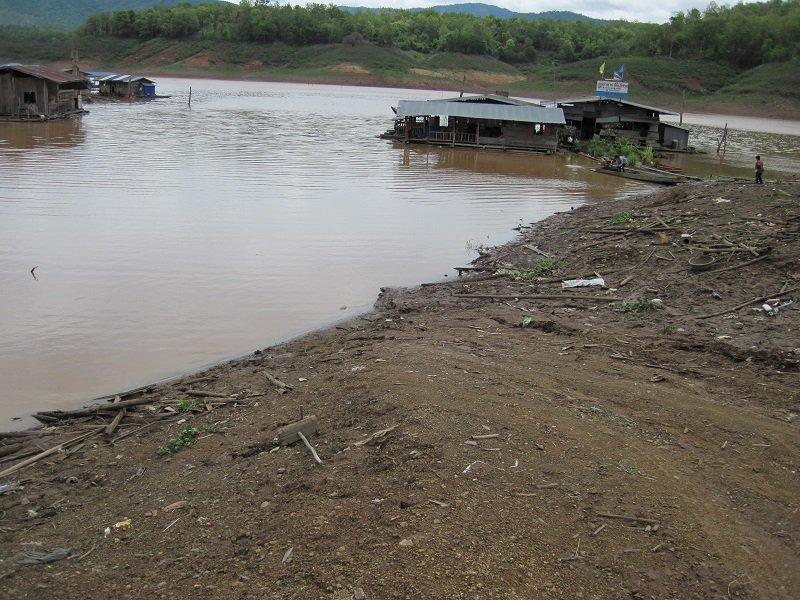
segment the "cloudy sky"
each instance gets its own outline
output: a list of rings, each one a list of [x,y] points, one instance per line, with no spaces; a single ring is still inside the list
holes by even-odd
[[[467,0],[359,0],[341,1],[333,3],[344,6],[384,7],[401,8],[421,8],[439,5],[479,1],[523,13],[552,11],[550,10],[570,11],[596,18],[609,19],[623,19],[630,21],[662,23],[667,22],[670,16],[680,11],[686,11],[696,7],[703,12],[711,0],[661,0],[656,2],[636,0]],[[720,6],[736,3],[717,0]],[[304,4],[307,2],[292,0],[292,4]],[[278,0],[282,5],[287,0]]]

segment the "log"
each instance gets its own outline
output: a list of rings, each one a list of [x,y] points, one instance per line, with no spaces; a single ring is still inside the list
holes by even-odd
[[[716,269],[708,271],[706,274],[710,274],[733,270],[747,266],[757,262],[763,260],[769,256],[769,254],[765,254],[753,259],[745,262],[730,266]]]
[[[278,429],[278,443],[282,446],[286,446],[301,440],[299,433],[302,433],[307,436],[317,432],[319,428],[318,418],[314,415],[311,415],[300,420],[282,427]]]
[[[13,444],[0,446],[0,457],[9,456],[7,455],[13,454],[23,449],[25,445],[22,443],[15,443]]]
[[[580,300],[598,302],[616,302],[621,300],[620,298],[601,296],[589,296],[558,294],[542,294],[540,295],[532,294],[454,294],[455,297],[466,298],[489,299],[516,299],[514,298],[529,299],[556,300],[560,299],[569,300]]]
[[[35,455],[0,472],[0,478],[4,477],[40,460],[58,452],[63,449],[71,445],[93,436],[101,432],[105,427],[99,427],[81,435],[61,443]]]
[[[104,432],[105,436],[110,437],[114,432],[121,421],[124,417],[126,413],[126,408],[121,408],[109,425],[106,426]]]
[[[294,389],[294,386],[286,383],[278,379],[269,373],[265,371],[265,375],[268,381],[277,387],[285,391]]]
[[[230,398],[230,394],[223,393],[210,391],[198,390],[188,389],[184,393],[190,396],[201,397],[224,398]]]
[[[41,420],[59,420],[87,416],[93,416],[99,411],[104,410],[125,408],[154,402],[153,398],[135,398],[137,399],[125,400],[114,404],[96,405],[87,408],[68,411],[44,411],[33,414],[34,418]]]

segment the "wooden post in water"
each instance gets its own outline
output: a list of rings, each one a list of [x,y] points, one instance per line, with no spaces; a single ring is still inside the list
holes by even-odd
[[[191,108],[191,107],[192,89],[190,85],[189,94],[188,103],[188,107]]]
[[[727,122],[724,127],[722,138],[718,140],[717,154],[720,155],[720,149],[722,149],[722,153],[724,157],[726,151],[727,135]]]
[[[681,110],[679,120],[679,125],[682,125],[683,119],[683,115],[685,108],[686,91],[685,89],[683,90],[682,99]]]

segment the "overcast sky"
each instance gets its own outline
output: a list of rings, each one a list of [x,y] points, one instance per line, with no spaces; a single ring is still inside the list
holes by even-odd
[[[570,11],[592,17],[604,19],[623,19],[628,21],[664,23],[674,14],[680,11],[686,12],[694,7],[703,12],[711,0],[664,0],[648,2],[637,0],[482,0],[486,4],[490,4],[523,13],[554,11]],[[408,9],[409,8],[422,8],[439,5],[462,3],[462,0],[354,0],[333,2],[341,6],[361,6],[374,8],[385,7]],[[717,4],[722,6],[736,3],[718,0]],[[307,2],[294,0],[289,3],[303,5]],[[279,0],[279,4],[284,4],[287,0]],[[475,0],[463,0],[463,3]]]

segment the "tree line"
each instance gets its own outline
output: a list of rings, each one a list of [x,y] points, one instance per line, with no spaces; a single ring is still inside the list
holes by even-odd
[[[771,0],[767,2],[721,6],[712,1],[703,12],[697,9],[677,13],[664,25],[621,21],[596,22],[508,19],[422,11],[394,10],[348,12],[333,5],[310,4],[299,6],[269,4],[266,0],[242,0],[238,5],[227,3],[195,5],[184,4],[169,8],[155,6],[139,10],[126,10],[93,14],[78,31],[81,36],[116,37],[144,40],[153,38],[280,43],[299,46],[336,43],[377,45],[424,53],[451,52],[491,56],[510,63],[531,63],[542,57],[567,62],[611,56],[660,56],[726,61],[745,69],[765,63],[800,59],[800,0]]]

